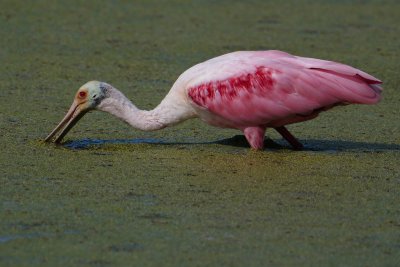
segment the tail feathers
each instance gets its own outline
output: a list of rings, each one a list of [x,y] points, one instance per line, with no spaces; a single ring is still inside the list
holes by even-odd
[[[344,64],[331,61],[316,59],[313,58],[297,57],[297,62],[301,62],[304,67],[312,69],[321,69],[326,70],[345,75],[352,76],[359,76],[365,80],[369,84],[380,84],[383,82],[378,79],[367,73],[353,67]]]
[[[368,104],[374,104],[378,102],[381,98],[382,87],[375,81],[371,81],[371,79],[367,79],[363,76],[357,75],[351,75],[348,73],[345,74],[330,70],[312,68],[318,76],[325,81],[324,83],[327,87],[330,93],[339,97],[341,101],[349,103]]]

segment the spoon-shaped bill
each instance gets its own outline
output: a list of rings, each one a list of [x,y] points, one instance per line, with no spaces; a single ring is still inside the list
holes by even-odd
[[[51,142],[56,135],[60,132],[60,133],[54,142],[56,143],[60,143],[63,138],[69,131],[79,120],[86,113],[86,109],[82,109],[82,103],[78,103],[74,101],[64,118],[61,121],[54,129],[45,139],[45,142]]]

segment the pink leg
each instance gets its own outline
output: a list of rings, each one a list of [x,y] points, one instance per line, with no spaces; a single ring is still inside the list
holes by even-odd
[[[263,127],[248,127],[243,130],[243,131],[246,138],[252,148],[258,150],[262,150],[264,146],[265,129],[267,128]]]
[[[275,128],[276,132],[277,130],[279,134],[290,143],[295,150],[300,150],[304,147],[303,146],[288,130],[283,126]]]

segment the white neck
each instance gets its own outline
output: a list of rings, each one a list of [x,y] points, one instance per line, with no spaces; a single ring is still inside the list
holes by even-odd
[[[109,96],[102,101],[98,106],[97,109],[110,113],[129,124],[133,127],[145,131],[152,131],[164,128],[168,126],[176,124],[194,116],[193,110],[187,105],[185,101],[171,101],[171,98],[165,98],[155,109],[148,111],[139,109],[128,99],[120,92],[114,88],[112,89]]]

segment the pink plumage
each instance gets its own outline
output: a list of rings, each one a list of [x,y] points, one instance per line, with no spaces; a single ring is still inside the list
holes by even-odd
[[[55,142],[60,142],[77,121],[88,111],[95,109],[111,113],[134,127],[146,131],[153,131],[167,127],[188,119],[197,117],[214,126],[234,128],[242,131],[253,149],[263,149],[266,128],[274,128],[297,150],[303,146],[284,126],[288,124],[309,120],[317,117],[319,113],[335,106],[354,103],[363,104],[373,104],[379,102],[381,91],[381,81],[362,71],[346,65],[329,61],[295,56],[279,51],[246,52],[235,52],[217,57],[191,67],[179,77],[167,95],[155,109],[147,111],[139,109],[124,96],[119,90],[104,82],[92,81],[85,84],[79,89],[70,110],[56,128],[46,137],[45,141],[50,141],[61,131]]]
[[[379,101],[382,88],[380,87],[381,81],[362,71],[346,65],[330,61],[295,56],[279,51],[261,51],[253,52],[248,51],[244,52],[236,52],[220,56],[194,66],[182,74],[181,78],[187,82],[187,94],[202,115],[203,120],[215,126],[241,129],[245,134],[254,136],[250,139],[258,139],[253,143],[249,141],[253,148],[262,148],[265,129],[270,127],[278,129],[287,124],[308,120],[316,117],[319,112],[330,109],[334,106],[354,103],[361,104],[373,104]],[[287,136],[290,143],[296,142],[293,136]],[[255,134],[259,138],[254,138]]]

